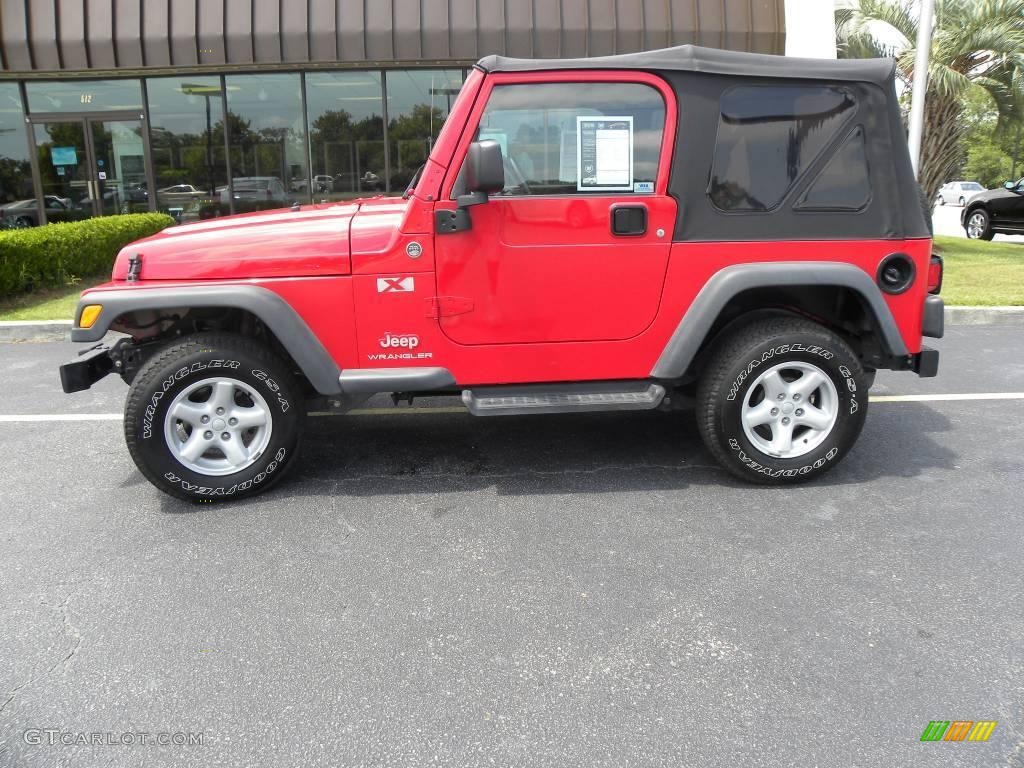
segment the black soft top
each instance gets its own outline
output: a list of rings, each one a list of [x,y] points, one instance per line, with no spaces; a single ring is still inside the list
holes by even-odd
[[[491,56],[481,59],[476,67],[487,73],[580,70],[641,70],[660,76],[675,93],[678,102],[690,106],[678,113],[675,146],[667,191],[679,201],[674,241],[737,241],[929,238],[930,219],[913,172],[895,88],[895,59],[829,60],[733,52],[687,45],[661,50],[581,59],[520,59]],[[789,193],[774,209],[763,211],[722,211],[711,201],[712,161],[718,151],[721,104],[725,94],[736,87],[748,85],[781,88],[840,88],[854,106],[852,113],[798,178],[792,180]],[[846,146],[845,151],[864,154],[861,166],[868,170],[870,193],[869,202],[857,211],[825,208],[810,210],[799,207],[800,198]],[[798,134],[780,135],[771,147],[787,156],[797,153]],[[753,177],[762,172],[753,158],[734,148],[729,150]]]
[[[486,72],[510,72],[594,69],[629,69],[659,71],[685,71],[734,76],[783,78],[865,82],[885,86],[894,78],[895,59],[855,59],[843,60],[800,58],[720,50],[690,45],[633,53],[587,58],[563,59],[522,59],[492,55],[480,59],[476,66]]]

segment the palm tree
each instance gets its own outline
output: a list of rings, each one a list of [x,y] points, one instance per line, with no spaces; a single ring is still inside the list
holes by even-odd
[[[958,171],[963,159],[963,141],[966,125],[962,119],[965,95],[974,88],[988,93],[1002,125],[1019,120],[1024,114],[1024,0],[936,0],[936,19],[930,56],[919,181],[929,201],[934,199],[940,186]],[[854,7],[837,10],[836,17],[840,56],[846,58],[878,56],[896,58],[898,76],[907,86],[913,83],[918,24],[917,3],[913,0],[858,0]]]

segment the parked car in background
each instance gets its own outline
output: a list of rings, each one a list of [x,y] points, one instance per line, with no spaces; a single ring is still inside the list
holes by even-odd
[[[125,195],[130,203],[147,203],[149,195],[147,184],[144,182],[136,182],[125,186]]]
[[[190,204],[207,196],[207,193],[197,188],[190,184],[178,184],[157,190],[157,197],[158,205],[163,206],[175,206],[188,207]]]
[[[287,199],[287,193],[279,177],[260,176],[258,177],[238,177],[233,180],[233,198],[236,212],[243,212],[285,206]],[[227,205],[229,201],[229,191],[228,187],[221,187],[219,192],[222,205]]]
[[[26,199],[0,206],[0,226],[6,229],[34,227],[39,225],[40,219],[37,201],[33,199]],[[70,199],[52,195],[45,195],[44,201],[48,221],[53,222],[76,220],[87,216],[86,212],[73,204]]]
[[[947,205],[952,203],[960,206],[964,206],[968,202],[975,196],[986,191],[982,185],[976,182],[966,181],[954,181],[946,184],[941,187],[937,196],[937,200],[940,205]]]
[[[313,184],[312,191],[315,193],[325,193],[334,191],[334,177],[327,175],[315,175],[313,178]],[[308,187],[308,183],[307,179],[294,179],[290,186],[293,192],[302,192],[306,191]]]
[[[1014,181],[1008,181],[1000,188],[986,191],[973,197],[968,201],[961,214],[961,223],[969,239],[991,240],[995,234],[1024,234],[1024,178]]]
[[[367,171],[359,178],[359,185],[361,190],[372,192],[379,192],[383,190],[383,181],[380,176],[371,171]]]

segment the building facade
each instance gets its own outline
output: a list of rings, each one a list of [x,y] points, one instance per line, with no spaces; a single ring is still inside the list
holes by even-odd
[[[5,227],[140,211],[166,211],[183,222],[299,202],[343,199],[370,194],[401,194],[429,152],[470,65],[490,53],[529,57],[576,57],[628,52],[687,43],[767,53],[797,52],[786,42],[786,0],[0,0],[0,209]]]

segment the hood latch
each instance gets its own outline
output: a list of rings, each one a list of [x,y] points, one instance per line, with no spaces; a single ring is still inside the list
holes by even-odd
[[[136,253],[129,258],[128,265],[128,270],[126,278],[127,282],[134,282],[139,280],[142,266],[142,253]]]

